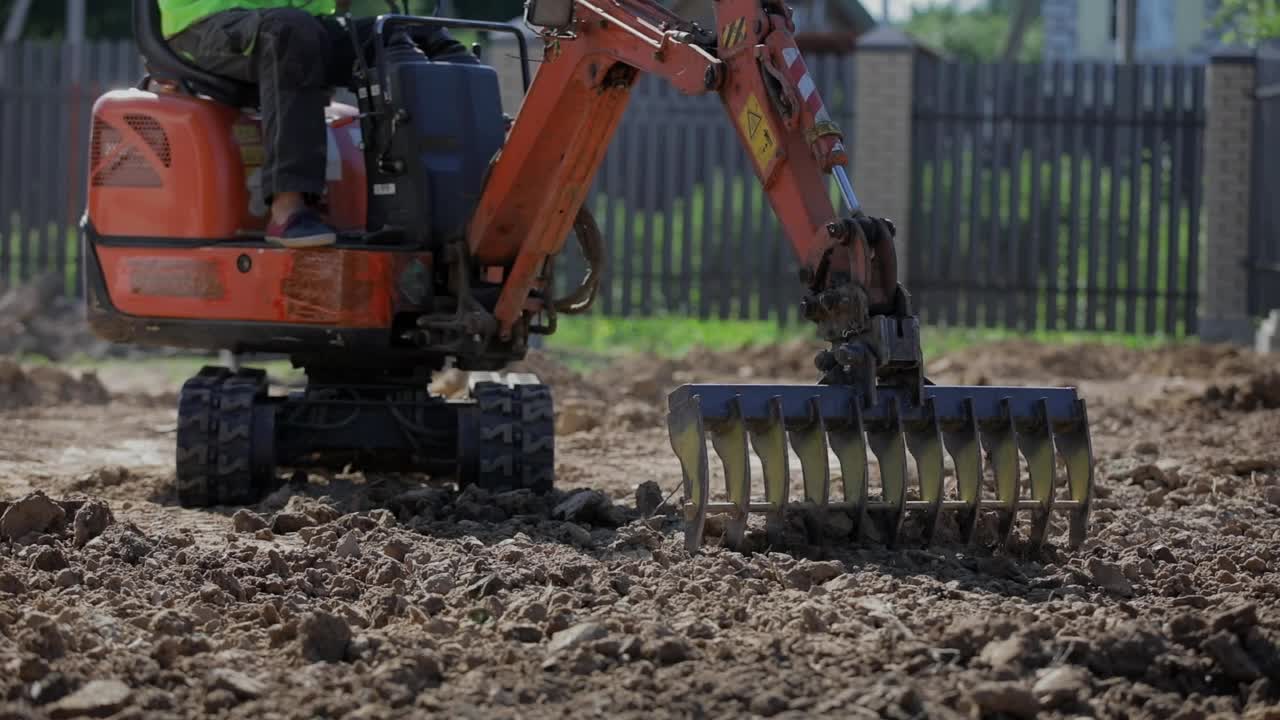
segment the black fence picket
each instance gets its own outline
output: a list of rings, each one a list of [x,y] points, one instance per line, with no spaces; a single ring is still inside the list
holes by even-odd
[[[1143,334],[1194,335],[1201,190],[1200,159],[1204,120],[1204,67],[1054,63],[1050,65],[964,64],[924,58],[917,62],[914,114],[913,208],[917,214],[910,245],[913,256],[909,283],[922,302],[926,321],[954,325],[1076,331],[1101,329]]]
[[[132,85],[141,74],[141,63],[132,42],[92,42],[79,48],[46,41],[0,45],[0,264],[0,287],[16,285],[38,276],[55,273],[63,277],[65,294],[74,295],[81,293],[81,265],[78,223],[84,208],[92,105],[104,90]]]

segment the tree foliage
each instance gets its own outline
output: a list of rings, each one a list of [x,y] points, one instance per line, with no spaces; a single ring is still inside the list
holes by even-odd
[[[1253,45],[1269,39],[1280,39],[1280,3],[1275,0],[1222,0],[1215,18],[1217,25],[1225,30],[1224,39],[1230,42],[1240,41]]]
[[[923,43],[959,60],[979,62],[992,62],[1000,59],[1005,48],[1012,20],[1010,2],[993,2],[987,6],[962,12],[949,5],[939,5],[915,10],[906,25],[906,31]],[[1016,59],[1023,61],[1039,61],[1043,45],[1043,25],[1039,17],[1033,17],[1023,39]]]

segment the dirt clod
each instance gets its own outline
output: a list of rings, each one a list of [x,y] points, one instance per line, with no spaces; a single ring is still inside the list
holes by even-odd
[[[1119,566],[1096,558],[1091,558],[1087,566],[1094,583],[1104,589],[1125,597],[1132,596],[1134,591],[1132,584]]]
[[[550,655],[566,651],[592,641],[600,639],[606,636],[608,632],[604,625],[596,622],[584,622],[559,631],[554,634],[547,646],[547,653]]]
[[[635,493],[636,509],[643,517],[653,516],[658,513],[664,501],[664,495],[659,485],[653,481],[646,481],[637,486]]]
[[[969,697],[973,704],[980,708],[983,714],[1002,714],[1020,718],[1035,718],[1040,710],[1040,704],[1033,692],[1020,684],[1012,682],[986,682],[978,685],[971,691]]]
[[[38,490],[10,504],[0,518],[0,537],[17,541],[33,533],[47,532],[59,526],[65,521],[65,510],[41,491]]]
[[[351,629],[346,620],[324,611],[315,611],[303,617],[298,629],[301,653],[308,660],[320,662],[338,662],[344,659],[352,639]]]
[[[268,522],[260,515],[246,508],[243,508],[236,511],[232,516],[233,526],[236,532],[241,533],[255,533],[261,530],[268,528]]]
[[[1205,640],[1201,647],[1216,661],[1217,666],[1226,677],[1236,682],[1251,682],[1261,677],[1261,672],[1245,650],[1237,636],[1225,631],[1220,631]]]
[[[56,720],[68,718],[89,717],[103,718],[115,714],[127,705],[132,695],[132,690],[122,682],[115,680],[92,680],[75,692],[59,700],[47,709],[48,715]]]
[[[1053,708],[1072,705],[1083,700],[1087,696],[1090,686],[1090,675],[1086,669],[1074,666],[1060,666],[1051,669],[1038,679],[1032,688],[1032,692],[1039,703],[1046,707]]]
[[[276,534],[288,534],[298,532],[304,528],[310,527],[319,524],[309,516],[303,513],[297,512],[280,512],[275,515],[272,521],[270,529]]]
[[[76,511],[73,522],[74,535],[73,540],[76,547],[82,547],[95,538],[102,534],[114,521],[114,517],[110,508],[105,502],[95,499],[89,499]]]
[[[210,672],[207,684],[211,689],[228,691],[241,700],[249,700],[259,698],[267,692],[267,687],[264,683],[245,674],[237,671],[225,668],[217,668]]]
[[[1243,633],[1258,623],[1257,605],[1253,603],[1246,603],[1226,610],[1211,616],[1209,626],[1210,630],[1214,632],[1226,630],[1236,633]]]
[[[69,567],[65,556],[57,547],[45,547],[37,552],[31,563],[32,569],[48,572],[54,572]]]

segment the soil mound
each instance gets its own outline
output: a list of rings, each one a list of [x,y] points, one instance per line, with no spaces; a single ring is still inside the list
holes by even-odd
[[[94,373],[86,372],[78,377],[58,368],[43,366],[24,369],[15,362],[0,357],[0,410],[14,409],[39,405],[69,403],[75,404],[100,405],[108,402],[111,396]]]
[[[1204,403],[1226,409],[1250,412],[1259,410],[1280,408],[1280,372],[1271,371],[1251,376],[1239,383],[1223,385],[1211,385],[1202,397]]]

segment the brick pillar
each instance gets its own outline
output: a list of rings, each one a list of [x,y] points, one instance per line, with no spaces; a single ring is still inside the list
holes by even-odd
[[[860,202],[867,214],[892,218],[897,228],[897,245],[899,280],[905,283],[910,239],[911,161],[913,74],[918,45],[908,36],[892,28],[883,26],[859,39],[855,57],[855,127],[852,135],[853,185]]]
[[[1201,224],[1200,245],[1204,261],[1199,304],[1199,334],[1202,342],[1226,342],[1252,344],[1253,324],[1248,312],[1248,290],[1249,272],[1246,265],[1249,250],[1251,161],[1254,155],[1253,140],[1255,59],[1252,53],[1223,53],[1212,56],[1206,78],[1206,126],[1204,142],[1204,218]]]

